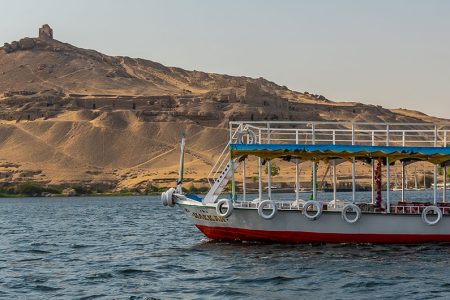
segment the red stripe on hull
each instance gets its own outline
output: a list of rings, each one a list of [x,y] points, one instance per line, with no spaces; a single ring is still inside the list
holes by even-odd
[[[226,241],[254,241],[284,243],[394,243],[401,244],[435,242],[450,242],[450,235],[416,234],[352,234],[330,233],[303,232],[297,231],[274,231],[256,230],[236,228],[220,227],[213,227],[201,225],[196,225],[199,230],[210,239]]]

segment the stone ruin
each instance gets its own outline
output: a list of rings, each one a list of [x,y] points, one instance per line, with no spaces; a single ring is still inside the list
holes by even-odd
[[[39,38],[42,39],[53,39],[53,30],[48,24],[44,24],[40,29],[39,27]]]
[[[35,39],[26,37],[26,38],[21,39],[18,41],[14,41],[10,43],[4,43],[3,49],[6,53],[10,53],[19,50],[29,50],[35,48],[36,44],[36,43]],[[53,39],[53,30],[47,23],[40,28],[39,29],[39,39],[41,39],[48,40]]]

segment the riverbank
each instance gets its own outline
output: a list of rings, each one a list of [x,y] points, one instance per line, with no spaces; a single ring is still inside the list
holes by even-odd
[[[13,198],[36,197],[67,197],[90,196],[142,196],[146,195],[153,196],[158,196],[163,192],[170,188],[170,186],[153,186],[149,188],[141,189],[137,188],[129,189],[123,189],[119,190],[114,188],[110,188],[100,185],[84,185],[81,183],[70,185],[51,185],[37,181],[25,181],[27,182],[11,183],[0,186],[0,198]],[[197,187],[191,185],[187,187],[183,187],[183,192],[193,194],[206,194],[208,190],[207,186]]]

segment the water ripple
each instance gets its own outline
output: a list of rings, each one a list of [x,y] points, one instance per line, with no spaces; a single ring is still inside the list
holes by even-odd
[[[397,299],[401,298],[418,299],[450,298],[450,270],[447,266],[450,249],[449,244],[419,245],[373,245],[369,244],[291,245],[251,243],[219,243],[205,239],[178,210],[162,207],[159,203],[159,197],[69,198],[0,199],[0,298],[61,299],[225,299],[281,299],[285,298],[324,299]]]

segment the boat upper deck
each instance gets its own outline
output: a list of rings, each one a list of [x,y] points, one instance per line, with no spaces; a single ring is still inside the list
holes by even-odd
[[[230,144],[298,144],[313,145],[320,144],[343,145],[385,146],[414,147],[447,147],[450,142],[450,123],[437,124],[427,123],[374,123],[352,122],[321,122],[277,121],[232,121],[230,124]]]

